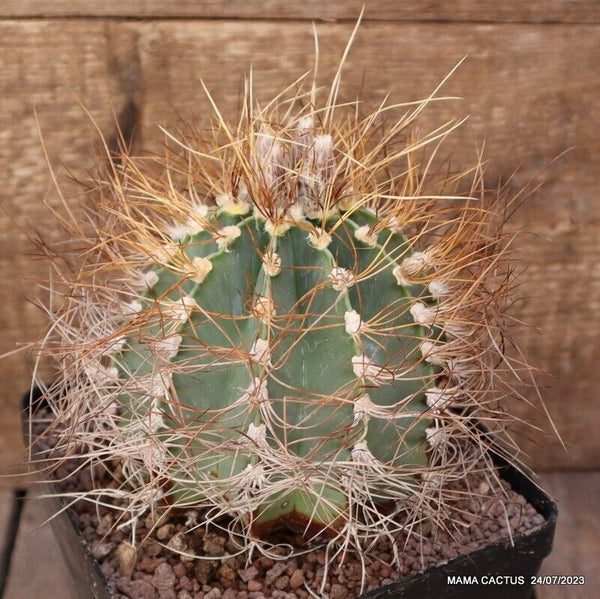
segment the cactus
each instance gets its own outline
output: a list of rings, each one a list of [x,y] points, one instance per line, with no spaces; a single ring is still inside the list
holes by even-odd
[[[140,306],[140,322],[124,350],[112,357],[126,386],[135,385],[122,399],[129,429],[150,418],[152,433],[161,437],[162,431],[185,430],[186,446],[173,454],[190,464],[185,476],[173,476],[176,501],[195,504],[215,488],[263,529],[283,521],[325,528],[340,526],[349,501],[344,489],[355,463],[396,472],[397,481],[355,489],[375,503],[403,497],[411,485],[412,473],[427,464],[426,430],[431,423],[423,393],[434,384],[432,368],[422,360],[421,345],[427,337],[422,313],[433,310],[431,294],[408,280],[421,265],[401,231],[356,202],[353,190],[336,189],[333,138],[315,132],[305,118],[286,144],[269,135],[258,135],[256,163],[270,198],[269,211],[250,207],[251,194],[242,182],[236,190],[216,198],[221,208],[194,207],[204,216],[178,231],[180,244],[169,258],[146,273],[148,289]],[[247,486],[256,487],[262,502],[247,506]]]
[[[218,110],[211,133],[167,134],[165,156],[119,154],[99,176],[92,231],[86,233],[78,220],[64,220],[79,241],[65,262],[54,259],[66,302],[52,313],[52,328],[41,349],[59,360],[58,380],[46,393],[59,425],[51,428],[64,455],[78,451],[91,464],[120,460],[124,482],[96,493],[119,498],[133,521],[149,509],[204,508],[206,521],[229,520],[228,530],[251,543],[268,542],[282,526],[311,539],[368,549],[376,538],[427,519],[443,520],[453,505],[452,483],[476,469],[486,468],[493,479],[490,450],[517,455],[502,400],[518,393],[510,377],[527,368],[522,360],[509,360],[505,351],[508,341],[504,311],[513,279],[501,230],[504,192],[489,195],[483,187],[482,163],[460,174],[434,169],[432,157],[460,122],[456,120],[422,136],[410,127],[431,99],[407,105],[405,115],[381,128],[381,117],[392,111],[383,105],[364,117],[355,106],[336,105],[337,81],[324,106],[319,108],[314,89],[307,104],[303,93],[255,109],[249,92],[238,124],[228,125]]]

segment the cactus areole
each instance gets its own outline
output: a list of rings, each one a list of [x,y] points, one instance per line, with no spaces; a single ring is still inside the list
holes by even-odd
[[[300,95],[255,109],[249,92],[238,124],[228,125],[216,108],[213,129],[167,136],[164,156],[120,154],[98,178],[99,201],[94,204],[92,234],[67,218],[77,242],[68,260],[56,266],[64,303],[52,313],[52,327],[41,348],[60,361],[58,383],[46,393],[64,432],[58,445],[68,451],[74,442],[93,464],[119,460],[118,488],[133,522],[151,508],[202,509],[207,522],[220,522],[241,539],[263,542],[282,527],[305,539],[334,538],[346,546],[365,547],[377,537],[403,528],[402,522],[441,518],[451,497],[450,485],[486,463],[492,471],[489,449],[512,447],[500,401],[516,387],[501,381],[524,365],[510,362],[503,351],[507,339],[503,311],[511,281],[497,216],[502,213],[502,193],[490,197],[483,189],[481,164],[460,174],[434,164],[439,144],[461,123],[451,122],[421,136],[410,128],[429,100],[411,104],[401,118],[388,121],[385,105],[362,117],[356,106],[337,106],[335,84],[323,109]],[[477,427],[482,420],[494,436]]]

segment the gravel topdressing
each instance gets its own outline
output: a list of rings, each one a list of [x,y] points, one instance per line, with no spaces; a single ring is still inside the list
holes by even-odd
[[[325,585],[321,586],[325,571],[326,557],[324,549],[318,548],[289,559],[275,560],[258,554],[249,560],[246,555],[235,556],[240,550],[228,536],[217,528],[198,526],[190,533],[190,513],[173,516],[155,525],[150,516],[140,520],[136,528],[136,539],[147,539],[134,549],[129,543],[131,536],[130,529],[117,530],[113,512],[82,501],[73,507],[83,535],[98,560],[116,599],[261,599],[270,597],[284,599],[323,597],[330,599],[356,598],[361,593],[390,583],[407,574],[420,571],[513,535],[531,532],[545,521],[526,500],[503,482],[506,495],[501,498],[492,494],[483,478],[473,475],[462,483],[465,489],[479,489],[478,497],[458,501],[456,507],[461,513],[460,521],[454,520],[452,534],[425,524],[407,539],[404,533],[398,534],[394,540],[400,556],[400,566],[388,566],[393,558],[392,540],[382,538],[365,559],[364,581],[361,563],[349,552],[341,563],[339,558],[330,564]],[[69,478],[64,486],[66,490],[89,488],[90,473],[85,470]],[[63,465],[56,474],[59,479],[68,472]],[[170,549],[204,558],[182,556]]]
[[[115,599],[261,599],[268,598],[291,599],[315,597],[330,599],[354,599],[362,593],[391,583],[408,574],[418,572],[512,536],[534,532],[545,519],[520,495],[502,480],[503,492],[491,489],[483,474],[473,474],[458,483],[451,484],[456,497],[463,491],[470,496],[453,504],[454,519],[446,526],[451,533],[440,528],[434,529],[430,523],[419,524],[408,537],[403,531],[392,539],[382,537],[370,552],[359,557],[349,551],[344,557],[331,560],[326,569],[326,550],[318,547],[294,557],[275,560],[258,553],[237,555],[241,550],[228,535],[215,526],[203,526],[201,512],[172,513],[157,523],[149,516],[140,519],[135,528],[136,548],[129,544],[132,536],[130,527],[118,528],[113,510],[80,500],[73,507],[81,532],[101,566]],[[54,473],[55,478],[62,481],[60,488],[68,492],[114,486],[110,480],[101,480],[102,472],[97,469],[92,473],[89,468],[77,470],[75,461],[63,463]],[[399,556],[399,564],[390,565],[394,556],[394,544]],[[47,439],[38,444],[48,449]],[[328,580],[322,586],[324,574]]]

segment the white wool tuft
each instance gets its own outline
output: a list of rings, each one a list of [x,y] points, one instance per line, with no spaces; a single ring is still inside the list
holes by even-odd
[[[326,249],[331,242],[332,238],[327,232],[322,229],[317,227],[313,232],[309,233],[307,238],[311,246],[317,249],[322,250]]]
[[[345,329],[347,333],[351,335],[355,335],[359,333],[361,328],[362,322],[361,316],[354,310],[350,311],[346,311],[344,315],[345,325]]]
[[[443,345],[436,344],[428,340],[426,340],[420,343],[420,350],[426,362],[443,366],[446,364],[446,360],[440,355],[442,351]]]
[[[422,302],[416,302],[410,307],[410,312],[413,318],[416,323],[422,326],[430,327],[434,323],[436,314],[436,310],[434,308],[428,307]]]
[[[193,297],[186,295],[177,300],[165,302],[161,307],[163,315],[175,321],[183,323],[187,321],[194,309],[198,307]]]
[[[253,442],[260,447],[263,446],[267,446],[266,433],[266,428],[265,424],[254,425],[253,423],[250,423],[246,434],[249,439]]]
[[[167,233],[172,240],[176,242],[182,241],[188,234],[190,228],[188,224],[184,223],[176,223],[167,227]]]
[[[379,386],[393,381],[394,377],[393,373],[387,369],[372,363],[366,355],[362,354],[357,356],[352,356],[352,365],[354,374],[359,378],[367,379],[372,383]]]
[[[427,428],[425,431],[427,443],[433,448],[439,447],[445,445],[449,439],[449,433],[445,426],[436,426]]]
[[[171,243],[166,243],[154,248],[150,253],[152,259],[159,263],[164,264],[168,264],[179,251],[180,247],[177,243],[169,242]]]
[[[333,152],[333,140],[331,135],[328,134],[316,135],[314,139],[313,149],[316,165],[322,165],[331,160]]]
[[[401,266],[403,273],[407,276],[413,276],[419,273],[430,265],[430,260],[429,255],[425,252],[420,252],[418,251],[407,257],[402,261]]]
[[[374,247],[377,243],[377,233],[373,232],[370,226],[365,225],[360,227],[355,231],[354,235],[357,240],[365,244],[370,247]]]
[[[148,271],[136,273],[134,281],[133,286],[137,288],[146,289],[146,288],[150,289],[159,282],[159,276],[153,269]]]
[[[275,237],[282,236],[289,230],[291,226],[289,223],[281,221],[273,221],[268,219],[265,224],[265,231],[270,235]]]
[[[95,383],[108,383],[118,379],[119,373],[117,367],[108,367],[103,365],[98,361],[94,361],[84,365],[84,371],[87,377]]]
[[[264,254],[262,259],[265,271],[269,277],[273,277],[277,276],[281,270],[281,258],[275,251],[269,250]]]
[[[258,318],[260,318],[263,322],[268,323],[276,313],[275,306],[274,302],[269,298],[263,296],[259,296],[256,300],[253,306],[252,311],[254,315]]]
[[[208,274],[212,271],[213,267],[212,263],[209,259],[202,257],[196,257],[192,260],[191,271],[191,280],[199,284],[203,282]]]
[[[392,271],[392,273],[395,278],[398,285],[404,287],[409,287],[411,284],[409,280],[404,276],[402,269],[400,265],[396,265]]]
[[[300,203],[296,202],[288,209],[288,214],[289,218],[296,222],[304,220],[305,217],[303,208]]]
[[[458,396],[460,389],[457,387],[449,387],[443,388],[433,387],[425,391],[426,402],[429,407],[435,410],[444,410],[453,406]]]
[[[439,279],[434,279],[429,283],[428,287],[430,292],[433,297],[439,300],[444,298],[448,296],[451,292],[451,286],[449,282]]]
[[[355,420],[368,420],[373,413],[374,406],[370,397],[366,392],[354,401],[353,412]]]
[[[410,287],[410,282],[404,275],[401,268],[398,264],[392,271],[392,273],[396,279],[396,283],[402,287]]]
[[[238,215],[244,215],[248,213],[250,209],[250,205],[247,192],[244,187],[238,194],[238,198],[234,198],[230,193],[219,194],[215,196],[215,201],[217,205],[229,214]]]
[[[334,267],[331,272],[330,277],[332,284],[333,288],[338,291],[343,291],[348,289],[352,287],[356,282],[355,276],[353,272],[341,267]]]
[[[387,223],[387,228],[393,233],[397,234],[401,234],[403,233],[402,224],[400,220],[396,217],[392,216]]]
[[[252,361],[256,363],[261,364],[265,366],[269,364],[271,358],[269,345],[267,340],[259,338],[257,338],[249,352]]]
[[[178,352],[183,339],[181,335],[177,334],[156,340],[154,343],[154,352],[168,360],[172,359]]]
[[[123,315],[128,316],[134,315],[143,311],[143,304],[139,301],[135,300],[128,302],[123,302],[121,306]]]
[[[245,389],[243,394],[234,402],[237,405],[244,404],[248,404],[254,407],[259,406],[261,404],[269,401],[268,395],[267,380],[255,377],[251,385]]]
[[[229,245],[236,239],[241,236],[241,230],[238,226],[234,225],[229,225],[220,229],[217,233],[216,242],[220,250],[228,251]]]

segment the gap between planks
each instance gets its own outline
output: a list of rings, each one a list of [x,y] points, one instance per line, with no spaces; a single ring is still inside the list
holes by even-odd
[[[106,0],[102,2],[93,2],[89,0],[54,0],[51,4],[45,0],[4,0],[0,9],[0,15],[12,18],[39,18],[60,17],[158,19],[226,19],[230,20],[313,21],[346,23],[355,21],[364,8],[364,22],[468,23],[496,23],[500,22],[545,24],[550,23],[594,23],[600,21],[600,11],[597,3],[592,0],[531,0],[527,3],[520,0],[504,0],[500,2],[485,0],[430,0],[426,3],[416,0],[333,0],[324,3],[320,0],[306,0],[300,3],[291,3],[285,0],[263,0],[259,3],[246,0],[229,0],[225,2],[210,0],[173,0],[167,3],[161,0],[131,0],[125,3],[117,0]]]

